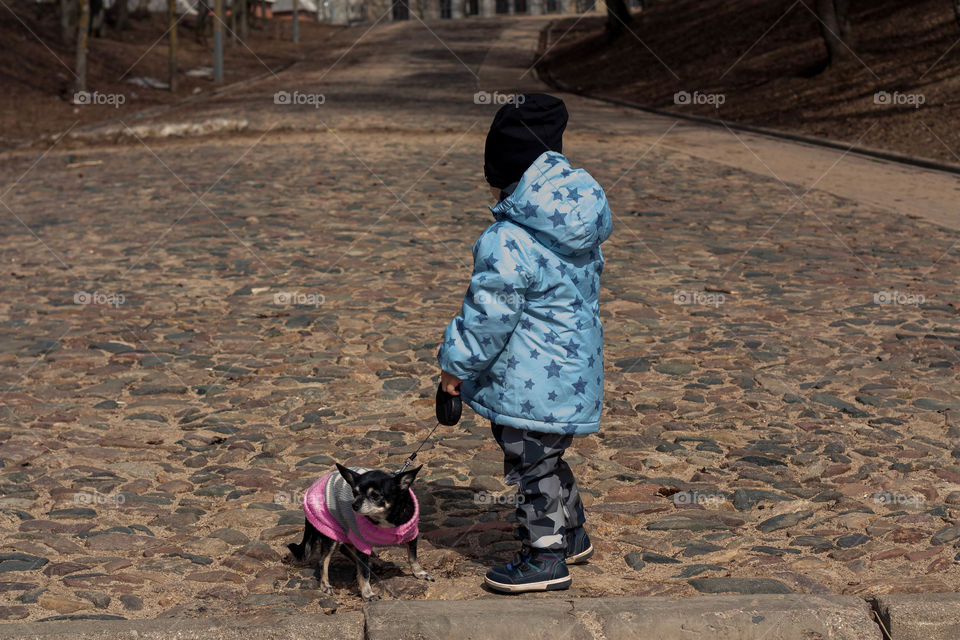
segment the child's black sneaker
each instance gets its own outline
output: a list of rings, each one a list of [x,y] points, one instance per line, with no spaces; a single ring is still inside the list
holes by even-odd
[[[513,561],[507,565],[490,569],[485,576],[485,582],[490,588],[500,592],[511,593],[567,589],[572,582],[564,560],[564,550],[553,551],[541,549],[533,549],[525,546],[519,554],[515,555]]]
[[[566,564],[578,564],[584,562],[592,556],[594,551],[588,535],[583,527],[566,530]]]

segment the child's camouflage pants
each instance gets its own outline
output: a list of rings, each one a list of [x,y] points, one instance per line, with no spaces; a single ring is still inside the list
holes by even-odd
[[[561,456],[574,439],[571,434],[544,433],[493,424],[493,433],[505,456],[504,471],[506,485],[519,485],[516,514],[519,525],[515,531],[515,537],[532,547],[554,550],[566,549],[565,530],[582,526],[585,521],[585,514],[573,473]]]

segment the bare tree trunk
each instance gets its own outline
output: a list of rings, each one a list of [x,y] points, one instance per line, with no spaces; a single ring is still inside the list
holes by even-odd
[[[223,34],[224,0],[214,0],[213,28],[214,44],[214,66],[213,64],[214,82],[219,83],[224,82],[223,71]]]
[[[80,12],[77,27],[76,65],[75,69],[76,79],[76,92],[84,92],[87,90],[86,76],[87,66],[87,53],[88,35],[90,23],[90,0],[80,0]]]
[[[834,0],[834,4],[836,8],[836,12],[841,31],[840,36],[848,45],[852,50],[852,44],[850,40],[852,30],[849,18],[849,0]]]
[[[241,40],[245,41],[248,36],[248,20],[249,6],[247,0],[234,0],[237,4],[236,10],[238,11],[238,34]]]
[[[606,0],[607,12],[606,31],[612,37],[616,37],[629,26],[632,20],[632,16],[627,3],[628,0]]]
[[[76,34],[74,21],[77,7],[76,0],[60,0],[60,15],[61,33],[63,42],[68,43],[72,42]]]
[[[292,7],[292,43],[299,43],[299,11],[298,0],[293,0]]]
[[[207,21],[210,15],[210,7],[209,0],[199,0],[196,7],[197,15],[195,25],[195,40],[205,48],[207,46],[206,29]]]
[[[851,31],[848,15],[848,5],[847,0],[817,0],[817,13],[819,18],[821,33],[827,49],[829,66],[851,57],[851,50],[847,44]]]
[[[177,33],[176,0],[168,0],[169,45],[168,58],[168,76],[169,90],[174,93],[177,89],[177,54],[178,40]],[[124,3],[125,0],[118,0]]]
[[[116,29],[118,33],[122,33],[122,31],[129,28],[129,7],[128,0],[116,0],[118,4],[117,9]]]

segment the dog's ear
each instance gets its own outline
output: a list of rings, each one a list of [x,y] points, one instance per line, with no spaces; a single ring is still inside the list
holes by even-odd
[[[339,472],[344,479],[351,487],[351,488],[356,489],[359,474],[344,466],[336,462],[336,466]]]
[[[422,469],[422,465],[404,472],[395,476],[401,490],[406,490],[411,486],[418,472]]]

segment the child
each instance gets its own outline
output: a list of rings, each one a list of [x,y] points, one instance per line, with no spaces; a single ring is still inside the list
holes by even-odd
[[[505,454],[505,483],[519,485],[516,536],[523,544],[511,563],[489,570],[484,581],[491,588],[505,593],[568,588],[571,582],[566,564],[586,560],[594,551],[583,526],[585,517],[574,476],[562,456],[574,436],[598,432],[603,396],[602,328],[598,315],[599,278],[604,264],[599,245],[612,233],[611,214],[602,188],[584,169],[573,169],[560,151],[568,114],[562,100],[543,94],[519,95],[497,112],[486,140],[484,171],[498,204],[490,208],[496,221],[483,232],[473,247],[474,269],[460,315],[448,325],[438,355],[444,390],[461,396],[478,414],[492,421],[493,434]]]

